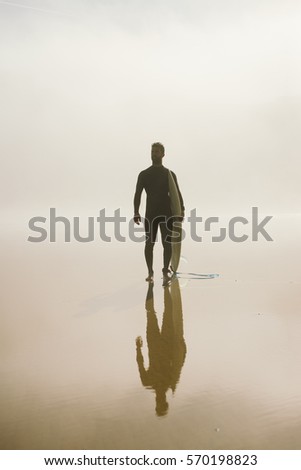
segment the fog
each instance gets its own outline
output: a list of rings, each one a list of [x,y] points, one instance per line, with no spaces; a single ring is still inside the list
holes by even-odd
[[[188,211],[195,207],[212,215],[245,213],[256,205],[266,214],[298,213],[300,209],[300,150],[301,99],[300,30],[301,6],[298,2],[221,0],[147,2],[143,1],[25,1],[0,3],[1,130],[1,208],[9,218],[14,214],[45,215],[51,206],[76,215],[81,211],[90,213],[99,208],[121,208],[131,213],[133,194],[138,173],[150,164],[150,147],[152,142],[161,141],[166,147],[165,165],[177,174]]]
[[[81,0],[0,0],[0,73],[1,237],[1,331],[0,449],[299,449],[301,440],[300,315],[301,270],[299,261],[301,233],[300,198],[301,61],[301,3],[294,0]],[[176,173],[188,214],[194,208],[198,217],[220,217],[211,231],[199,223],[195,239],[185,216],[180,266],[169,287],[162,288],[162,246],[157,242],[154,254],[154,283],[145,284],[146,268],[142,244],[131,238],[126,224],[121,224],[122,240],[115,235],[116,224],[96,223],[98,212],[104,208],[108,217],[117,209],[133,223],[133,197],[138,173],[150,165],[151,144],[157,140],[165,145],[164,165]],[[143,380],[143,357],[146,371],[147,357],[154,379]],[[95,243],[86,243],[90,224],[91,219]],[[268,239],[258,228],[266,219]],[[32,220],[36,221],[43,239],[33,229]],[[56,223],[49,213],[66,217]],[[99,235],[103,232],[112,237],[112,244]]]

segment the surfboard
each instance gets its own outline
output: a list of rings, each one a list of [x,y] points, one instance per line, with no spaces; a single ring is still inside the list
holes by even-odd
[[[173,222],[172,239],[172,245],[171,268],[173,272],[177,271],[179,265],[181,253],[182,229],[182,224],[179,220]],[[169,195],[170,195],[172,216],[175,217],[181,217],[181,207],[180,200],[177,187],[171,172],[169,169],[168,173]]]

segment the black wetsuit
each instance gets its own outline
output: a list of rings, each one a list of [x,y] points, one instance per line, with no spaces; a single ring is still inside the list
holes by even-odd
[[[135,214],[139,214],[139,209],[142,191],[145,189],[147,195],[145,221],[146,240],[145,251],[146,262],[148,267],[149,273],[153,273],[153,247],[156,240],[158,229],[160,227],[162,242],[164,250],[163,258],[164,262],[163,272],[167,272],[171,256],[171,246],[170,241],[172,225],[172,219],[171,204],[169,192],[168,175],[169,170],[162,165],[157,167],[153,165],[139,173],[134,200],[134,210]],[[179,189],[176,176],[173,172],[171,172],[178,189],[182,211],[184,212],[183,198]]]

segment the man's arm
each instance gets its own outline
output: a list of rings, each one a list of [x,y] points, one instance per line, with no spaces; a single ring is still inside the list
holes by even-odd
[[[178,183],[177,178],[174,172],[171,172],[173,177],[178,191],[180,202],[181,207],[182,217],[184,217],[185,209],[182,195],[180,191]]]
[[[142,173],[140,173],[137,180],[136,189],[134,197],[134,219],[135,223],[140,224],[141,220],[141,217],[139,211],[140,204],[141,198],[141,194],[143,190],[144,187],[143,182]]]
[[[136,340],[136,358],[138,366],[141,381],[144,386],[149,386],[150,384],[148,379],[148,375],[149,375],[144,366],[144,362],[143,355],[141,350],[142,346],[142,341],[141,337],[137,337]]]

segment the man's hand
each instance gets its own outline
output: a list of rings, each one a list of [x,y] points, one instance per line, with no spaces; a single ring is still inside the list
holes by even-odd
[[[133,219],[135,223],[139,225],[141,221],[141,217],[139,213],[135,214]]]
[[[139,350],[143,345],[143,342],[141,337],[140,336],[136,338],[136,346]]]

